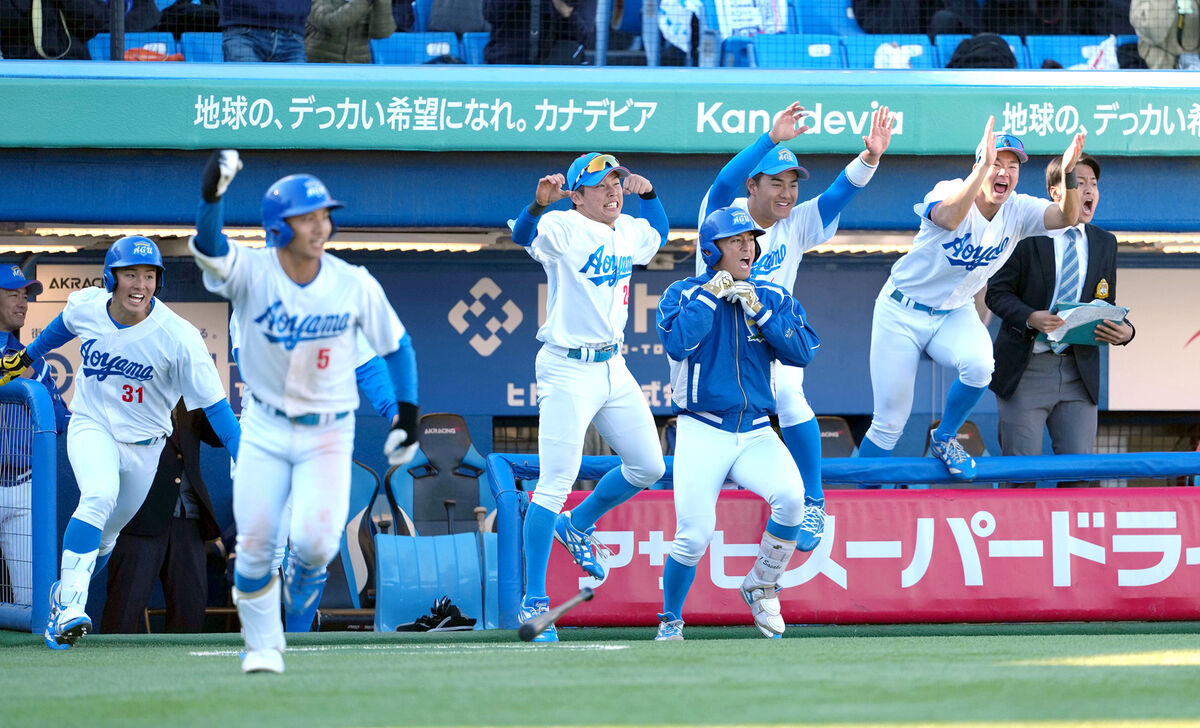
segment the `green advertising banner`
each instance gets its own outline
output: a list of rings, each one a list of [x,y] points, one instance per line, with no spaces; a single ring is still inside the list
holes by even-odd
[[[1195,75],[1177,72],[1065,71],[797,71],[754,69],[532,68],[461,66],[356,66],[4,61],[0,66],[0,147],[212,148],[216,147],[381,150],[571,151],[585,149],[674,153],[732,153],[770,127],[772,114],[797,99],[810,111],[810,131],[794,144],[808,153],[851,153],[861,149],[873,109],[886,104],[897,115],[891,154],[973,154],[988,115],[996,117],[996,130],[1018,134],[1032,154],[1054,154],[1064,149],[1074,132],[1088,131],[1087,151],[1102,155],[1167,156],[1200,154],[1200,91]]]

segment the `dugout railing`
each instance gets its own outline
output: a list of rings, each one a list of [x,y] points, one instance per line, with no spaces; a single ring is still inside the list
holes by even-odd
[[[976,484],[1040,481],[1067,481],[1146,478],[1163,479],[1200,474],[1200,453],[1156,452],[1101,455],[979,457]],[[523,516],[530,493],[518,484],[537,480],[540,462],[535,454],[497,454],[487,456],[487,474],[497,502],[499,627],[515,629],[523,587],[521,543]],[[950,478],[941,463],[931,458],[839,458],[823,460],[824,484],[870,484],[917,483],[939,486],[962,484]],[[1191,506],[1200,503],[1200,492],[1190,488],[1100,488],[1080,490],[1052,489],[1063,498],[1078,497],[1082,502],[1101,494],[1138,496],[1142,494],[1174,492]],[[620,463],[617,457],[584,456],[578,478],[597,481],[603,474]],[[977,488],[971,491],[951,490],[882,491],[889,499],[945,499],[955,493],[998,493]],[[1020,499],[1044,499],[1048,494],[1046,489],[1002,491],[1005,502],[1014,503]],[[1200,549],[1186,542],[1187,566],[1200,559]],[[667,456],[664,482],[672,480],[673,457]],[[870,497],[876,493],[856,491],[855,498]],[[1200,529],[1200,524],[1186,524],[1193,530]]]
[[[54,410],[48,393],[42,385],[26,379],[19,379],[0,387],[0,547],[13,551],[3,555],[8,578],[0,591],[5,601],[0,601],[0,628],[40,632],[48,617],[47,593],[56,573],[57,540],[56,517],[56,462],[57,452]]]

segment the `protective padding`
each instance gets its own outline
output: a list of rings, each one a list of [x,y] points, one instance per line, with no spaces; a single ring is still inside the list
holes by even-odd
[[[497,542],[495,533],[482,534],[482,550],[479,533],[460,533],[440,536],[397,536],[382,534],[376,536],[377,584],[375,627],[376,632],[390,632],[427,614],[431,606],[445,595],[468,617],[477,619],[476,629],[495,628],[497,624]]]

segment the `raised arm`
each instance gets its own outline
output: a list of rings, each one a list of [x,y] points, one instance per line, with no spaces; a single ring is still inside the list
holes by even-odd
[[[203,171],[201,188],[202,200],[197,211],[197,233],[194,239],[196,247],[202,254],[212,257],[220,257],[226,255],[229,249],[227,240],[222,232],[223,224],[223,195],[237,173],[243,166],[237,151],[230,149],[213,151]]]
[[[799,121],[805,115],[805,110],[797,100],[776,114],[771,130],[761,136],[731,159],[722,169],[709,190],[701,220],[715,210],[729,205],[737,198],[746,194],[745,183],[750,174],[766,154],[776,145],[795,138],[809,129],[808,125],[800,125]]]
[[[892,127],[894,119],[887,106],[883,106],[876,110],[872,117],[872,126],[869,135],[863,138],[865,149],[848,164],[826,191],[818,197],[818,207],[823,227],[832,223],[855,195],[870,181],[878,166],[879,160],[890,144]]]
[[[669,222],[664,208],[648,179],[639,175],[631,174],[624,181],[624,191],[625,195],[638,194],[642,201],[640,206],[639,217],[645,219],[660,236],[660,246],[667,244],[669,233]]]
[[[995,147],[994,116],[989,116],[977,153],[977,160],[970,174],[958,190],[935,204],[928,217],[933,223],[946,230],[955,230],[964,220],[971,209],[989,171],[996,159],[997,151]]]
[[[1083,150],[1084,143],[1086,139],[1086,132],[1078,132],[1062,156],[1062,179],[1060,183],[1060,198],[1058,203],[1047,205],[1043,219],[1046,228],[1052,230],[1073,226],[1078,223],[1082,205],[1075,173],[1075,167]]]
[[[564,175],[557,173],[542,177],[538,182],[535,192],[535,200],[517,216],[513,231],[513,242],[523,247],[529,246],[536,237],[538,220],[550,204],[569,196],[569,192],[564,189],[565,181]]]

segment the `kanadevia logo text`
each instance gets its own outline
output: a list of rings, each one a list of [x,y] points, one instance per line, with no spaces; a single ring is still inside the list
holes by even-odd
[[[490,277],[483,277],[476,282],[468,292],[473,299],[470,303],[464,300],[458,301],[448,313],[448,322],[460,334],[465,335],[469,329],[478,329],[480,324],[486,331],[486,337],[476,330],[471,336],[468,343],[483,357],[491,356],[501,344],[500,331],[511,333],[523,322],[523,314],[519,306],[510,299],[499,306],[499,313],[503,314],[503,320],[491,313],[503,291]]]

